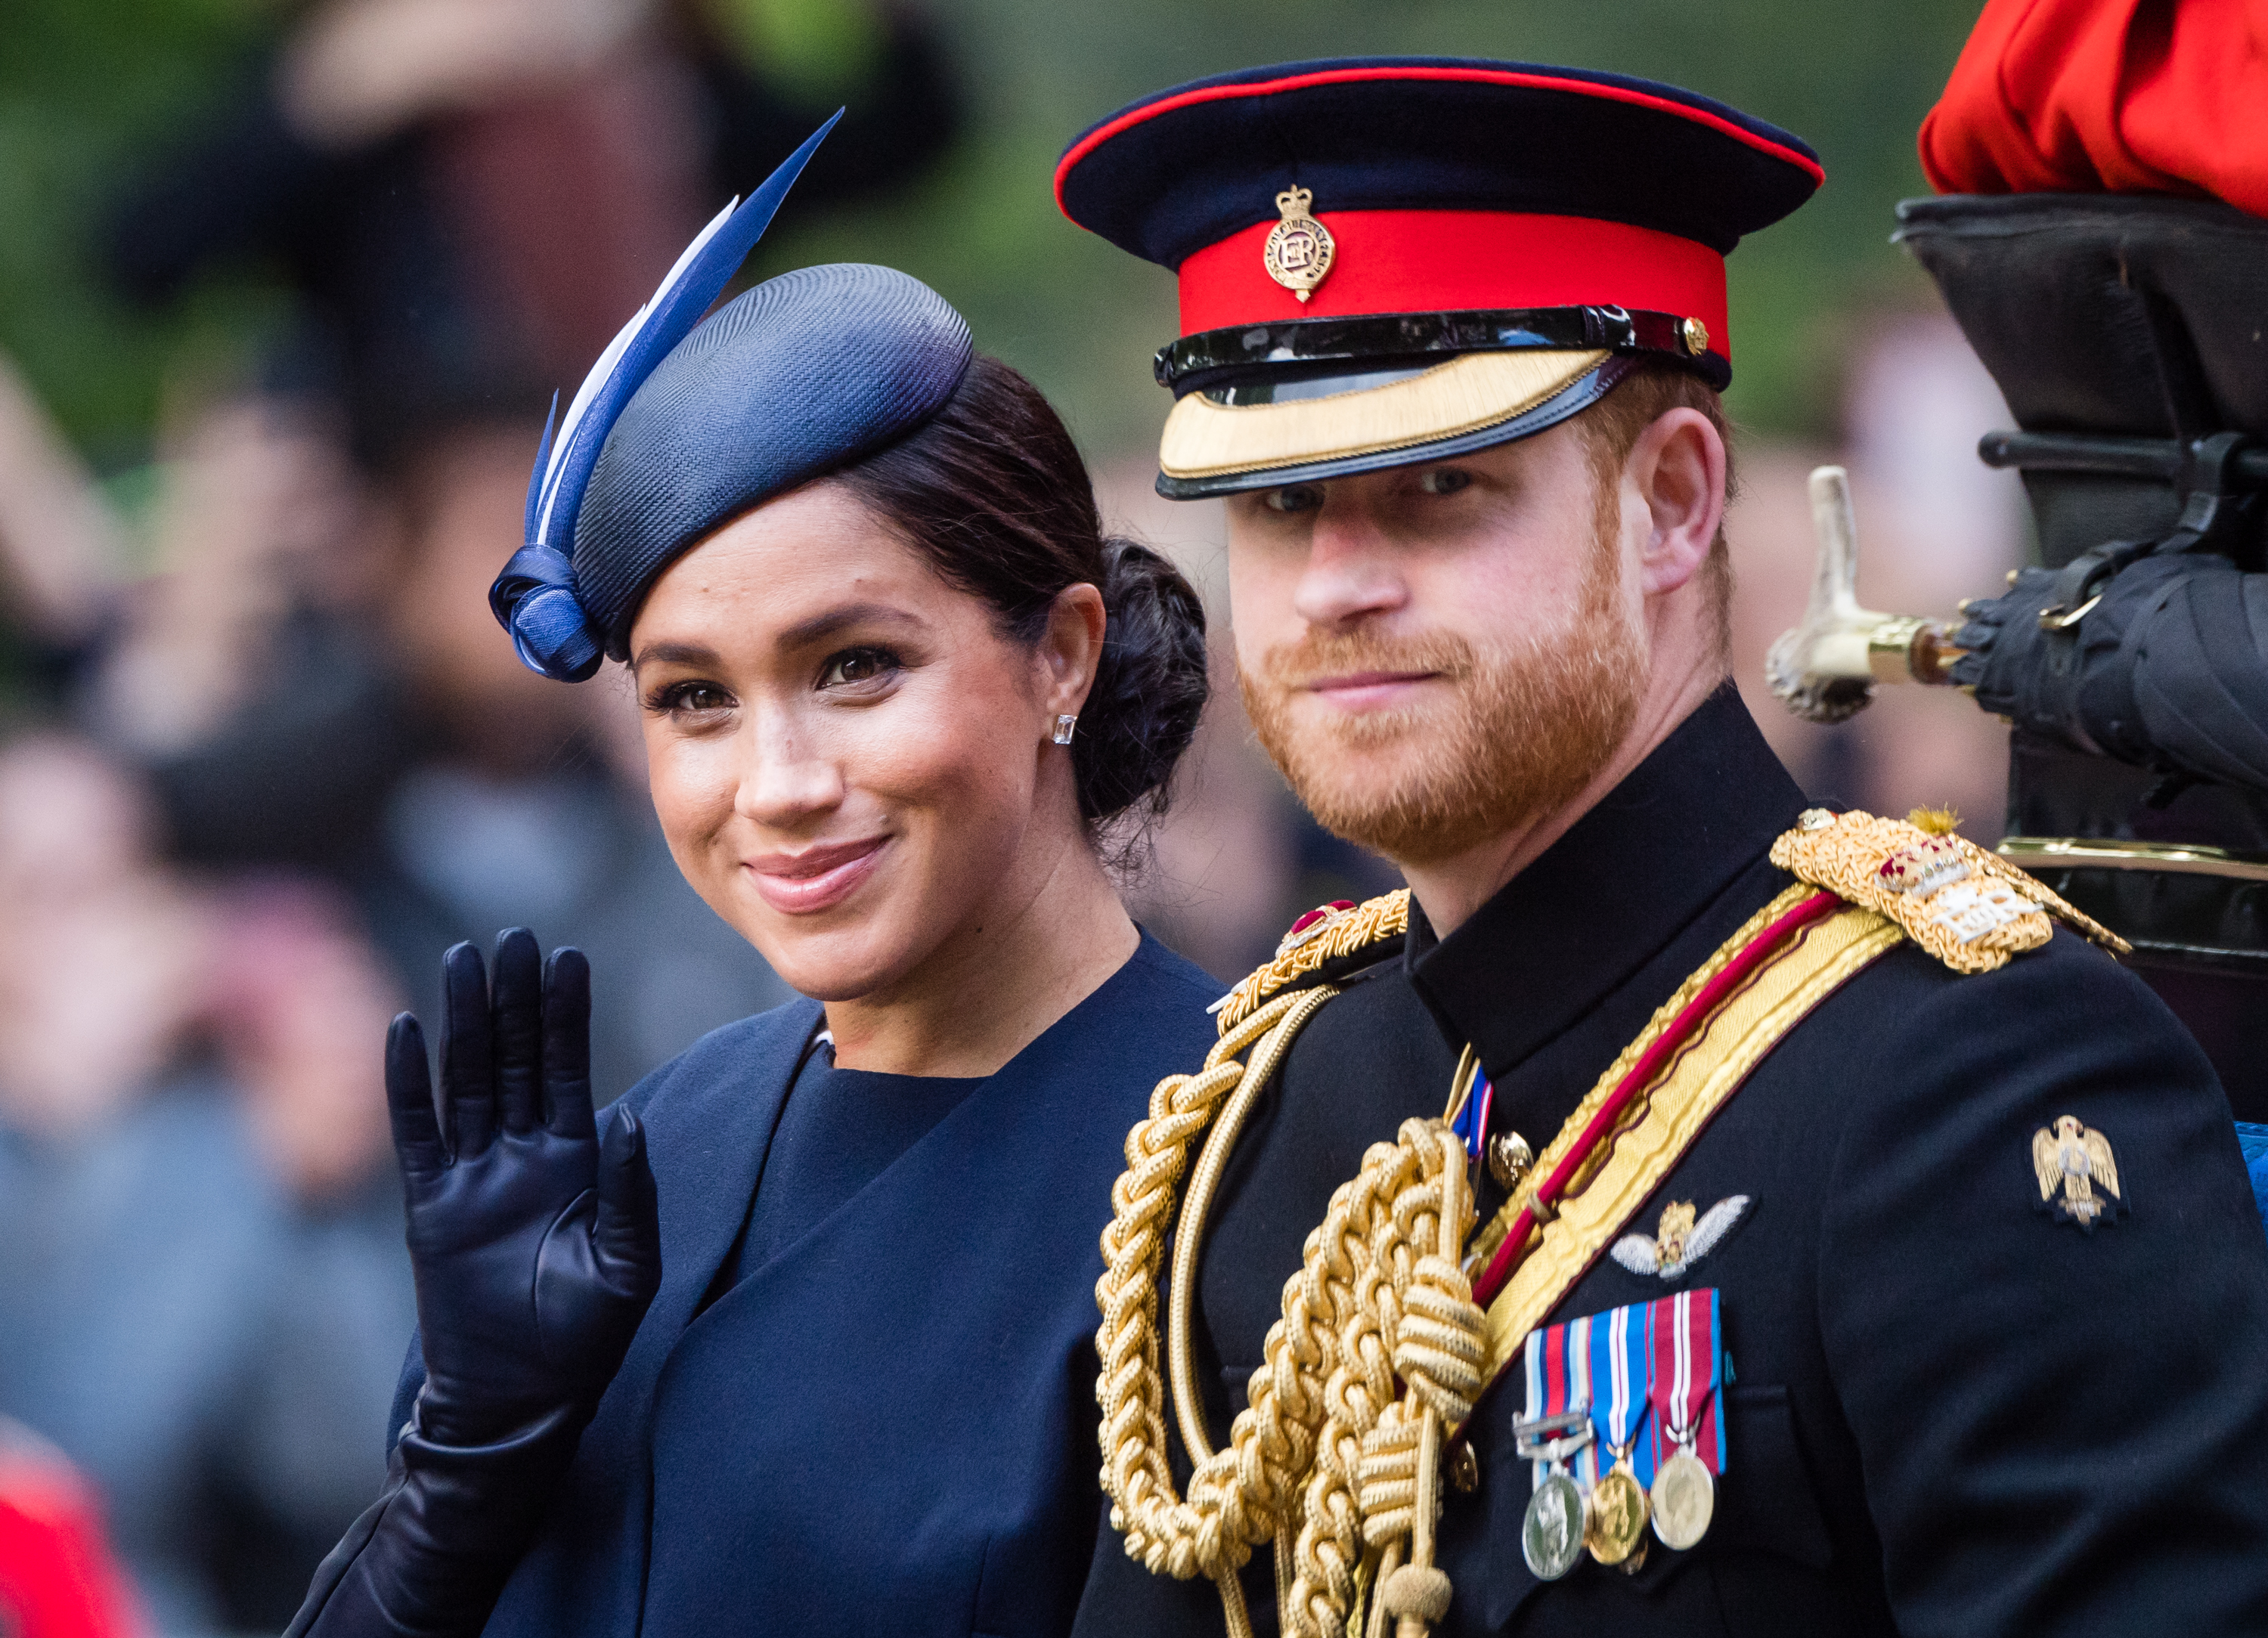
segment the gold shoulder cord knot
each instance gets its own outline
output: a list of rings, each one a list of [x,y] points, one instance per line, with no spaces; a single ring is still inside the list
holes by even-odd
[[[1407,1120],[1393,1142],[1372,1145],[1356,1178],[1336,1190],[1291,1281],[1225,1451],[1211,1450],[1189,1355],[1198,1250],[1212,1194],[1248,1113],[1301,1027],[1338,991],[1327,984],[1273,995],[1333,959],[1407,928],[1407,893],[1396,893],[1327,919],[1236,988],[1224,1014],[1221,1036],[1197,1075],[1168,1076],[1153,1092],[1148,1117],[1130,1134],[1102,1245],[1107,1271],[1098,1285],[1101,1480],[1128,1554],[1155,1573],[1212,1578],[1221,1590],[1231,1638],[1248,1638],[1252,1627],[1237,1574],[1258,1543],[1273,1540],[1281,1628],[1298,1638],[1344,1638],[1365,1583],[1379,1588],[1371,1630],[1420,1638],[1447,1607],[1448,1581],[1431,1562],[1444,1436],[1469,1415],[1485,1382],[1485,1320],[1458,1260],[1475,1216],[1462,1142],[1443,1120]],[[1186,1500],[1174,1495],[1163,1415],[1156,1286],[1169,1229],[1174,1244],[1167,1336],[1176,1424],[1194,1468]],[[1190,1180],[1177,1223],[1171,1221],[1183,1172]]]
[[[1328,915],[1285,937],[1273,959],[1242,980],[1219,1005],[1219,1027],[1223,1037],[1241,1024],[1261,1003],[1289,984],[1320,970],[1326,962],[1354,954],[1367,945],[1407,932],[1410,894],[1404,888]]]
[[[2051,914],[2116,954],[2131,954],[2131,946],[2022,870],[1953,832],[1954,815],[1945,811],[1918,809],[1905,822],[1854,811],[1839,813],[1812,808],[1772,844],[1770,860],[1800,880],[1881,914],[1896,923],[1912,941],[1955,972],[1971,973],[1995,970],[2017,953],[2043,945],[2051,935]]]

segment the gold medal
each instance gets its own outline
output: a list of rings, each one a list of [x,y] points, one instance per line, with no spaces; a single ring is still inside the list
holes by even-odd
[[[1277,195],[1277,204],[1283,219],[1272,230],[1263,246],[1263,264],[1272,280],[1292,290],[1301,303],[1306,303],[1330,270],[1336,247],[1329,229],[1308,213],[1313,196],[1311,190],[1295,186]]]
[[[1602,1565],[1619,1565],[1641,1546],[1649,1512],[1646,1495],[1626,1464],[1620,1463],[1597,1480],[1587,1500],[1584,1541],[1593,1557]]]
[[[1698,1544],[1708,1530],[1713,1516],[1714,1483],[1708,1467],[1689,1449],[1680,1449],[1663,1462],[1656,1476],[1651,1493],[1653,1530],[1665,1546],[1676,1550],[1688,1550]]]
[[[1528,1568],[1540,1581],[1554,1581],[1565,1576],[1580,1560],[1587,1539],[1586,1506],[1582,1492],[1565,1473],[1554,1471],[1535,1489],[1524,1514],[1521,1536],[1523,1556]]]

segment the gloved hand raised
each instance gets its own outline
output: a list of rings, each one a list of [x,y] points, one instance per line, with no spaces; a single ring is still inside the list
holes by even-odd
[[[286,1638],[468,1638],[480,1631],[571,1464],[578,1441],[659,1284],[660,1256],[654,1187],[637,1120],[625,1108],[601,1145],[595,1131],[588,1076],[589,971],[579,951],[563,949],[543,967],[532,934],[515,929],[499,937],[492,990],[475,948],[460,943],[444,957],[445,1006],[439,1100],[434,1099],[422,1031],[414,1017],[398,1017],[387,1037],[386,1070],[394,1138],[402,1170],[427,1381],[390,1459],[387,1487],[324,1562]]]
[[[387,1040],[386,1076],[394,1138],[401,1166],[427,1381],[418,1402],[418,1431],[433,1444],[482,1446],[563,1414],[578,1429],[616,1370],[659,1282],[660,1259],[653,1185],[637,1118],[625,1109],[601,1146],[595,1133],[589,1076],[589,966],[579,951],[563,949],[540,968],[537,942],[525,929],[498,937],[492,990],[475,947],[461,943],[446,953],[440,1098],[433,1098],[422,1029],[409,1013],[396,1018]]]

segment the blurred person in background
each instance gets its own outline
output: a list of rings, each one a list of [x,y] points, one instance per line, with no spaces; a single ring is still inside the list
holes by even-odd
[[[299,297],[310,341],[300,361],[335,379],[350,414],[357,454],[375,466],[443,434],[453,419],[534,408],[558,381],[577,379],[721,197],[745,186],[843,101],[853,110],[818,164],[814,188],[836,202],[912,174],[940,151],[958,125],[957,96],[939,44],[917,13],[835,0],[323,0],[301,11],[271,55],[247,65],[241,92],[210,128],[189,135],[122,200],[109,232],[109,264],[121,288],[150,303],[173,299],[213,267],[247,261],[272,265]]]
[[[192,891],[156,859],[148,799],[126,772],[86,744],[34,734],[0,749],[0,887],[12,911],[0,929],[0,1409],[61,1446],[99,1495],[125,1561],[161,1631],[192,1634],[275,1625],[288,1615],[307,1569],[372,1482],[398,1333],[412,1311],[399,1202],[386,1174],[379,1086],[366,1061],[324,1049],[342,1032],[375,1035],[394,1006],[394,988],[338,906],[305,887]]]

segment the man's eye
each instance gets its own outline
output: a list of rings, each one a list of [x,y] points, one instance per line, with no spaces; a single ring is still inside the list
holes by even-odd
[[[1263,503],[1270,510],[1281,513],[1298,513],[1319,509],[1324,500],[1323,486],[1314,484],[1295,484],[1267,491],[1263,497]]]
[[[897,657],[887,650],[874,648],[859,648],[844,651],[832,657],[827,664],[821,679],[821,687],[852,686],[880,680],[900,668]]]
[[[1418,481],[1421,491],[1429,495],[1444,496],[1454,494],[1469,487],[1472,481],[1470,474],[1456,468],[1435,467],[1420,474]]]

